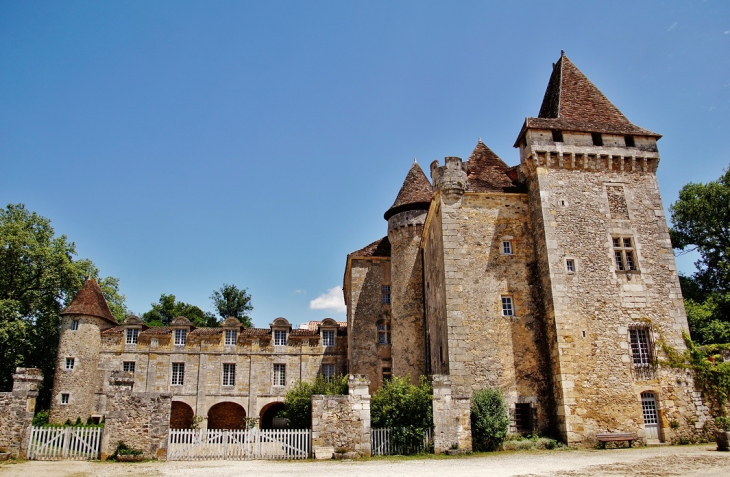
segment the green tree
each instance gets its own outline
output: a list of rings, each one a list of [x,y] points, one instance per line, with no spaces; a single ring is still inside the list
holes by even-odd
[[[328,380],[320,374],[314,381],[299,381],[294,388],[287,391],[285,398],[283,415],[288,421],[289,428],[294,429],[307,429],[311,428],[311,395],[347,395],[348,391],[347,376],[338,376]]]
[[[672,227],[670,231],[673,247],[683,253],[696,250],[701,258],[695,264],[697,271],[690,277],[680,277],[691,333],[697,342],[705,344],[727,341],[730,328],[730,263],[728,259],[730,255],[730,167],[718,180],[702,184],[689,183],[680,190],[679,200],[670,206]]]
[[[473,442],[474,449],[480,451],[496,451],[506,438],[509,427],[509,420],[507,410],[501,393],[498,389],[492,388],[487,388],[473,393],[471,404],[471,419]]]
[[[99,271],[89,259],[74,260],[76,253],[74,242],[69,242],[65,235],[56,236],[50,220],[30,211],[22,204],[11,204],[0,210],[0,390],[9,390],[12,386],[12,374],[17,366],[38,367],[43,371],[44,379],[38,399],[38,408],[48,407],[54,375],[60,324],[60,313],[70,302],[88,277],[94,278],[103,285],[102,290],[117,318],[125,314],[124,296],[119,293],[118,280],[112,277],[99,278]]]
[[[424,431],[433,427],[432,394],[432,387],[426,376],[421,376],[418,385],[413,385],[409,377],[396,377],[387,382],[373,394],[371,401],[371,419],[373,428],[392,428],[391,437],[394,447],[403,453],[418,452],[422,447]]]
[[[214,291],[210,298],[220,317],[224,320],[229,317],[237,317],[246,328],[252,327],[251,319],[248,313],[254,309],[251,303],[251,298],[246,289],[240,289],[235,285],[223,284],[221,288]]]
[[[167,326],[175,318],[179,316],[183,316],[187,318],[197,327],[215,327],[219,324],[215,316],[211,313],[205,312],[195,305],[191,305],[183,302],[177,301],[175,295],[169,294],[161,294],[159,301],[151,304],[152,308],[151,310],[143,314],[142,318],[149,326]]]

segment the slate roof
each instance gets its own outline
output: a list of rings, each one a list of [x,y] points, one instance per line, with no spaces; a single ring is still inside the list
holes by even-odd
[[[431,184],[417,162],[414,162],[406,177],[394,203],[384,214],[384,218],[387,220],[397,213],[409,210],[428,210],[433,195]]]
[[[88,278],[72,301],[61,313],[61,315],[85,315],[92,316],[104,319],[112,324],[117,325],[117,321],[113,316],[98,284],[93,278]]]
[[[387,236],[375,241],[363,248],[348,254],[348,257],[391,257],[391,245]]]
[[[562,52],[560,59],[553,65],[553,69],[537,119],[527,117],[515,144],[517,148],[520,139],[527,128],[590,132],[613,134],[651,136],[659,138],[661,135],[634,125],[603,94]]]
[[[467,190],[471,192],[491,192],[495,191],[504,192],[513,192],[519,190],[508,176],[507,172],[510,168],[491,150],[480,139],[467,162],[467,178],[468,186]]]

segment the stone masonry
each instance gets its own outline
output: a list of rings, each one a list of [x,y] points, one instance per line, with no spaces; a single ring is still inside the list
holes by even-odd
[[[30,428],[34,414],[39,386],[43,378],[40,370],[35,368],[16,368],[16,372],[13,376],[13,388],[11,392],[4,392],[0,393],[0,444],[0,449],[9,453],[14,457],[23,456],[28,447],[28,441],[30,437]]]
[[[433,375],[433,405],[434,427],[433,437],[434,443],[434,452],[438,454],[453,449],[472,451],[472,440],[470,414],[470,398],[466,396],[452,396],[452,384],[446,375]]]

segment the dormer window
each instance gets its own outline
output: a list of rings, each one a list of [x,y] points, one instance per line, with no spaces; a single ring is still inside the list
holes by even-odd
[[[235,345],[237,340],[237,331],[235,330],[225,330],[225,339],[224,344],[227,346]]]
[[[138,338],[139,330],[135,328],[131,328],[126,330],[126,344],[130,345],[133,344],[137,344],[138,340]]]
[[[326,330],[322,331],[322,342],[324,347],[334,347],[335,345],[335,331],[333,330]]]
[[[174,344],[177,345],[184,345],[186,344],[186,340],[187,330],[181,329],[176,329],[174,332]]]
[[[287,334],[286,330],[274,330],[274,345],[277,346],[286,346],[287,340]]]

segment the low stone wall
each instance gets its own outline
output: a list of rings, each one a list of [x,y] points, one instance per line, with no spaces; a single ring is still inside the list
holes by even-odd
[[[16,368],[16,372],[13,376],[13,391],[0,393],[0,447],[15,457],[23,457],[28,446],[28,440],[30,436],[30,428],[34,414],[39,385],[43,379],[41,371],[35,368]]]
[[[433,408],[434,430],[434,452],[438,454],[456,448],[463,451],[472,451],[472,440],[470,414],[470,399],[466,397],[452,396],[452,383],[446,375],[433,375]]]
[[[312,445],[316,458],[332,458],[334,453],[352,456],[370,457],[371,453],[370,431],[371,432],[369,382],[366,376],[359,375],[350,375],[348,379],[349,395],[316,395],[312,396]]]
[[[106,394],[106,401],[105,426],[102,440],[101,457],[103,461],[113,453],[119,441],[123,441],[129,447],[142,450],[145,458],[165,459],[166,455],[172,397],[172,393],[142,393],[132,392],[133,378],[124,375],[132,373],[113,373],[111,381],[113,391]]]

